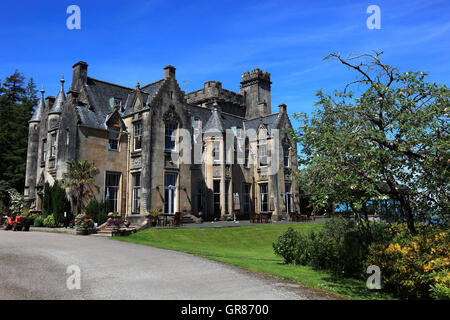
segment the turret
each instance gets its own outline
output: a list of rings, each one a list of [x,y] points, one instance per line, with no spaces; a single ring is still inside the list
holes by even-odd
[[[25,182],[25,188],[24,192],[25,200],[31,204],[35,199],[35,189],[37,177],[38,150],[39,146],[39,139],[40,123],[45,106],[44,97],[44,89],[41,89],[41,97],[31,118],[29,122],[28,144],[27,155],[26,169]]]

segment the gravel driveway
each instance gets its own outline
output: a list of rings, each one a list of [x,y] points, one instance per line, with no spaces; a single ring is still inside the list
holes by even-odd
[[[1,230],[0,235],[0,299],[181,299],[185,300],[194,299],[253,299],[329,299],[329,296],[301,286],[274,278],[257,274],[235,267],[187,254],[140,245],[111,240],[106,238],[37,232],[15,232]],[[67,286],[68,278],[73,279],[73,273],[66,273],[68,266],[79,266],[81,288],[69,290]]]

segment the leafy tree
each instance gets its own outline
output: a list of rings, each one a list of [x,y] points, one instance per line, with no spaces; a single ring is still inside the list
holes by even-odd
[[[26,159],[28,139],[28,122],[30,119],[33,111],[33,107],[37,104],[36,87],[32,78],[25,85],[25,78],[22,73],[15,71],[12,75],[6,78],[4,82],[0,82],[0,151],[0,180],[4,180],[13,188],[20,191],[24,190],[24,181],[26,166]]]
[[[434,213],[447,217],[449,210],[449,188],[450,146],[448,117],[450,92],[446,86],[424,81],[427,75],[423,72],[400,72],[397,68],[384,64],[380,59],[381,53],[376,53],[344,58],[337,54],[332,54],[324,59],[336,59],[358,75],[358,79],[346,85],[344,91],[335,91],[333,95],[318,91],[316,105],[319,109],[310,117],[300,113],[294,116],[302,122],[302,127],[295,131],[295,139],[302,147],[299,161],[302,169],[298,176],[300,183],[311,197],[315,205],[324,207],[328,202],[341,203],[350,203],[357,217],[362,221],[368,221],[365,208],[367,201],[384,197],[399,201],[405,211],[407,224],[410,232],[415,235],[414,219],[421,213],[428,215]],[[349,87],[357,84],[358,97],[354,92],[348,91]]]
[[[95,191],[99,192],[99,187],[95,183],[95,177],[100,171],[95,167],[93,161],[92,163],[85,160],[74,159],[67,162],[68,166],[67,171],[63,176],[64,180],[64,187],[70,188],[70,194],[74,203],[76,203],[77,212],[78,214],[82,213],[86,203],[95,196]]]

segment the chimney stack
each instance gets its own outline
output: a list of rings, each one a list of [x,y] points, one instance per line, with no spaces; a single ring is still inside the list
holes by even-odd
[[[279,104],[279,113],[282,114],[286,113],[287,109],[287,105],[285,104]]]
[[[176,68],[170,65],[169,65],[164,68],[164,79],[169,79],[171,78],[175,79],[175,72]]]
[[[73,65],[73,77],[71,86],[70,91],[74,91],[79,93],[81,89],[87,81],[87,71],[88,65],[86,62],[80,61]]]
[[[45,99],[45,108],[49,110],[51,108],[55,101],[55,97],[53,96],[47,96]]]

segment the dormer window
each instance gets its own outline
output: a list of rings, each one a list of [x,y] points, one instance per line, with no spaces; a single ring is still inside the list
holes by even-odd
[[[117,128],[113,128],[113,127],[108,129],[108,142],[109,150],[112,151],[118,151],[119,145],[119,136],[120,130]]]
[[[121,110],[122,104],[122,99],[118,98],[114,98],[114,108],[119,109],[117,110]]]

